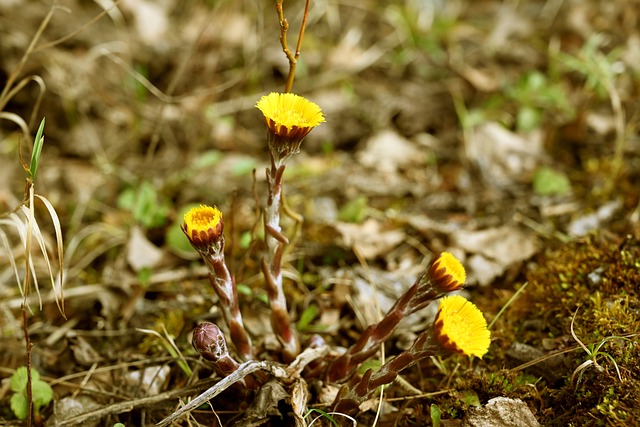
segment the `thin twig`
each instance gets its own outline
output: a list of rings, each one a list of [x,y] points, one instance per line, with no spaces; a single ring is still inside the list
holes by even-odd
[[[23,327],[25,336],[26,354],[27,382],[27,395],[28,405],[27,422],[27,426],[30,427],[32,422],[33,406],[32,374],[31,371],[31,353],[32,345],[29,334],[28,329],[27,315],[24,303],[21,308],[22,313]],[[29,274],[27,268],[27,276]]]
[[[287,39],[287,32],[290,25],[284,15],[283,0],[276,0],[276,9],[278,16],[280,27],[280,40],[283,51],[289,62],[289,70],[284,90],[285,94],[291,92],[298,60],[300,55],[302,42],[305,30],[310,4],[310,0],[306,0],[304,12],[297,43],[295,53],[292,53],[288,46]]]

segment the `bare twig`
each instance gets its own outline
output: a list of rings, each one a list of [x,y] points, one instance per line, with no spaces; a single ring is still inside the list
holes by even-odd
[[[159,427],[165,427],[175,421],[184,414],[193,410],[212,399],[233,384],[242,380],[248,375],[261,370],[269,373],[275,377],[289,384],[294,383],[300,379],[300,374],[305,367],[314,360],[325,356],[328,352],[328,348],[325,346],[317,348],[308,348],[303,352],[287,367],[274,362],[264,361],[249,361],[242,364],[232,373],[191,401],[183,407],[164,419],[156,425]]]
[[[284,15],[283,2],[285,0],[276,0],[276,9],[278,16],[280,27],[280,40],[283,50],[289,62],[289,70],[284,90],[285,94],[291,92],[296,70],[297,62],[300,56],[302,40],[304,35],[310,4],[310,0],[306,0],[304,12],[297,43],[295,53],[292,53],[288,46],[287,39],[287,32],[289,28],[289,24]]]

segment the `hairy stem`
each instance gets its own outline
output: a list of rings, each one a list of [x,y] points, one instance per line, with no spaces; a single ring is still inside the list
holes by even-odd
[[[251,339],[245,329],[241,312],[239,306],[236,284],[226,265],[224,255],[224,240],[222,240],[220,250],[216,253],[201,253],[203,259],[209,270],[209,276],[210,282],[220,300],[220,306],[225,320],[230,330],[230,336],[238,354],[243,360],[253,360],[253,351]]]
[[[271,321],[273,330],[283,347],[283,357],[286,362],[292,361],[299,352],[300,348],[297,336],[292,329],[284,292],[281,267],[283,250],[288,241],[281,232],[280,219],[280,207],[285,166],[283,162],[274,160],[273,154],[271,154],[271,167],[267,171],[267,179],[269,194],[267,205],[264,211],[264,223],[267,252],[261,263],[262,270],[265,278],[272,316]]]
[[[359,405],[371,396],[378,387],[392,383],[398,376],[401,371],[428,357],[439,354],[443,351],[437,344],[433,344],[431,340],[431,330],[427,330],[420,334],[410,349],[403,352],[383,365],[375,372],[371,369],[367,370],[359,381],[352,381],[351,384],[345,385],[341,388],[333,404],[333,410],[337,412],[347,413],[351,413],[358,409]]]
[[[380,322],[365,329],[356,343],[345,353],[333,361],[327,369],[326,379],[330,382],[338,382],[347,380],[353,373],[359,364],[366,360],[378,351],[382,343],[390,337],[399,323],[406,315],[410,314],[427,305],[439,296],[439,292],[431,285],[425,271],[416,281],[395,303]]]

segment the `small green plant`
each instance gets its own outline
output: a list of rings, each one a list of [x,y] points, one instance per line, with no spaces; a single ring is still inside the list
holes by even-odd
[[[11,408],[15,416],[20,420],[26,420],[29,413],[29,399],[27,390],[28,378],[28,374],[27,367],[18,367],[11,378],[10,383],[11,389],[14,393],[11,398]],[[33,409],[36,419],[40,419],[40,411],[50,403],[53,397],[53,392],[49,384],[41,380],[39,373],[32,368],[31,375]]]
[[[544,74],[540,71],[534,70],[523,75],[514,85],[510,85],[506,87],[504,92],[507,100],[515,102],[518,108],[516,116],[516,128],[520,131],[527,132],[539,128],[543,121],[543,114],[553,114],[565,120],[571,119],[575,114],[574,108],[567,100],[567,94],[564,86],[551,80]]]
[[[118,207],[127,210],[131,212],[135,221],[146,228],[160,227],[166,223],[170,209],[170,205],[168,201],[162,197],[152,183],[143,180],[138,186],[125,189],[120,195],[118,199]]]
[[[341,426],[332,415],[339,415],[344,417],[348,419],[352,422],[355,427],[357,424],[356,420],[350,416],[345,414],[330,412],[326,412],[322,410],[315,408],[311,408],[307,413],[305,417],[306,418],[310,417],[314,412],[320,414],[320,415],[313,419],[308,425],[310,427],[314,425],[317,420],[322,419],[326,419],[330,422],[332,426]]]
[[[622,381],[620,370],[616,361],[612,355],[600,350],[608,341],[615,339],[622,339],[630,342],[632,341],[628,338],[617,336],[610,336],[603,339],[598,343],[587,346],[578,338],[574,331],[574,323],[579,307],[574,314],[571,322],[570,331],[573,338],[588,355],[588,359],[577,367],[572,374],[571,380],[572,384],[578,374],[577,383],[579,383],[584,372],[588,367],[592,366],[599,372],[604,372],[605,370],[598,362],[598,356],[601,355],[605,357],[611,361],[616,371],[619,380]]]
[[[534,192],[538,195],[542,196],[565,195],[571,192],[571,183],[565,174],[555,169],[548,167],[540,167],[534,174],[532,183]]]

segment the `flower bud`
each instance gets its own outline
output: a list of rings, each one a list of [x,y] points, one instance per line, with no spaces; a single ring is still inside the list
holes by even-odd
[[[216,251],[219,247],[223,236],[223,227],[222,214],[217,208],[204,205],[190,209],[184,216],[184,224],[181,228],[189,240],[192,246],[197,250],[206,252],[212,248]]]
[[[215,362],[227,356],[228,356],[228,350],[224,336],[218,327],[212,323],[206,322],[198,325],[194,331],[192,339],[192,344],[195,350],[204,358],[210,361]]]
[[[442,252],[438,257],[433,260],[429,268],[429,276],[431,284],[441,292],[446,293],[461,289],[464,285],[466,281],[466,273],[464,267],[461,263],[455,256],[448,252]]]

